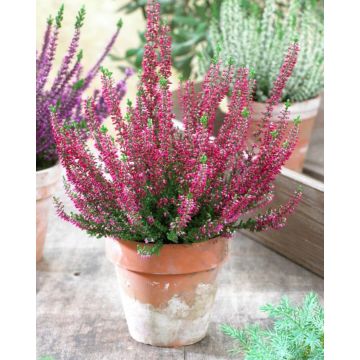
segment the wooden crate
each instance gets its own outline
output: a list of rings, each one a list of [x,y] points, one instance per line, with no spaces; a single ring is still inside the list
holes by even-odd
[[[303,188],[303,198],[293,214],[288,219],[287,224],[283,229],[254,233],[246,232],[247,236],[257,241],[283,255],[313,272],[323,277],[324,275],[324,185],[323,183],[308,176],[283,168],[281,175],[279,175],[276,181],[276,191],[275,195],[274,206],[285,202],[294,191],[299,183]]]

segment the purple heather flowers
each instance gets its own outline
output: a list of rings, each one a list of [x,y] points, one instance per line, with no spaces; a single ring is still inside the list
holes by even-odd
[[[297,42],[290,45],[267,105],[267,109],[263,116],[263,126],[259,130],[254,144],[249,145],[253,88],[256,82],[246,67],[235,71],[232,60],[223,65],[218,59],[214,59],[204,79],[200,92],[195,92],[194,82],[188,81],[181,85],[181,100],[184,130],[177,129],[174,125],[175,116],[172,110],[172,95],[169,89],[171,70],[171,40],[168,26],[160,24],[160,10],[159,3],[149,0],[147,10],[147,28],[143,62],[135,105],[128,100],[125,114],[121,112],[119,94],[109,71],[102,69],[102,94],[115,129],[115,137],[99,124],[96,98],[89,99],[85,104],[86,124],[96,147],[95,153],[79,134],[78,128],[63,127],[60,110],[53,113],[53,129],[60,160],[67,173],[66,192],[76,207],[76,212],[67,212],[60,201],[56,200],[57,209],[60,216],[92,235],[118,238],[152,244],[139,246],[140,253],[154,253],[165,243],[189,243],[203,241],[219,236],[229,236],[236,229],[246,229],[257,231],[282,227],[300,199],[302,194],[297,190],[287,203],[277,208],[268,208],[273,199],[274,181],[282,166],[291,155],[298,138],[298,121],[289,125],[289,108],[285,106],[277,122],[271,122],[271,115],[274,107],[281,99],[282,92],[296,64],[299,48]],[[227,115],[216,139],[212,135],[216,112],[220,103],[228,93],[234,83]]]
[[[37,171],[53,165],[58,161],[55,143],[51,127],[51,110],[57,111],[58,117],[63,123],[82,124],[83,119],[82,104],[82,96],[98,72],[102,62],[111,49],[119,33],[122,24],[120,20],[117,25],[117,29],[99,59],[86,75],[82,76],[82,68],[81,61],[83,54],[79,49],[80,30],[84,22],[85,14],[85,7],[81,8],[76,18],[74,34],[66,54],[63,58],[61,65],[54,80],[49,84],[49,75],[52,68],[58,43],[58,38],[63,18],[64,8],[62,4],[55,18],[49,17],[47,21],[47,25],[41,51],[37,53],[36,64],[36,155]],[[98,113],[98,119],[101,122],[107,114],[103,98],[99,95],[99,91],[95,91],[94,95],[94,99]],[[124,95],[126,88],[125,80],[121,80],[117,86],[117,90],[120,94]],[[132,74],[128,72],[125,77],[125,79]]]

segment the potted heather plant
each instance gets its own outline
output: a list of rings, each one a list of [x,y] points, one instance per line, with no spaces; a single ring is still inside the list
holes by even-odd
[[[323,68],[324,64],[323,47],[323,18],[317,2],[310,1],[294,0],[280,6],[273,0],[266,0],[264,8],[244,0],[224,0],[221,5],[219,21],[214,21],[209,29],[209,36],[213,51],[217,53],[220,43],[221,50],[220,55],[223,59],[232,58],[237,66],[247,66],[253,69],[256,83],[252,114],[255,125],[261,126],[261,118],[266,108],[266,100],[271,96],[271,88],[282,62],[283,55],[291,42],[297,39],[301,48],[300,55],[292,76],[289,80],[283,92],[280,104],[274,108],[272,121],[276,121],[286,101],[293,103],[291,120],[301,115],[302,121],[300,127],[298,144],[286,165],[290,169],[301,172],[308,147],[314,122],[320,105],[320,99],[319,95],[323,88]]]
[[[295,65],[299,49],[297,42],[291,45],[274,85],[263,120],[264,125],[256,143],[249,147],[246,142],[251,122],[251,97],[254,81],[245,67],[235,71],[231,62],[223,69],[221,62],[214,59],[206,75],[200,92],[195,93],[193,81],[182,84],[183,130],[175,126],[169,82],[171,71],[171,40],[168,26],[160,24],[159,2],[148,0],[146,42],[135,105],[128,99],[126,113],[121,113],[119,94],[114,87],[111,72],[102,68],[102,93],[109,110],[115,130],[115,136],[104,126],[99,126],[95,99],[89,99],[85,105],[86,125],[96,148],[90,147],[76,127],[63,126],[55,107],[52,114],[53,131],[60,160],[66,171],[65,189],[77,211],[68,211],[57,197],[55,203],[59,216],[94,236],[106,238],[107,257],[114,263],[120,282],[122,301],[130,334],[137,341],[158,346],[182,346],[200,341],[206,334],[215,293],[217,274],[228,253],[228,243],[232,233],[239,229],[258,231],[284,226],[287,215],[291,213],[301,198],[301,192],[297,191],[280,208],[267,208],[273,197],[273,183],[283,164],[290,157],[297,140],[299,121],[289,124],[289,109],[285,106],[277,123],[270,122],[272,110],[280,101],[284,87]],[[211,137],[216,109],[228,92],[231,82],[234,86],[228,112],[217,137]]]
[[[74,34],[66,54],[54,80],[49,84],[49,74],[52,69],[57,46],[58,38],[63,18],[64,7],[62,4],[55,18],[49,17],[41,51],[37,54],[36,63],[36,170],[37,192],[36,196],[37,202],[37,243],[36,258],[38,262],[42,257],[47,225],[47,221],[50,199],[53,194],[61,172],[51,127],[50,108],[56,108],[60,119],[64,122],[74,121],[80,129],[83,123],[82,116],[81,101],[83,93],[88,88],[98,71],[101,63],[112,47],[119,33],[121,26],[121,20],[117,25],[117,29],[99,59],[86,76],[82,77],[82,51],[77,52],[79,46],[80,32],[85,16],[85,7],[81,8],[76,18]],[[106,110],[103,98],[99,95],[99,91],[95,90],[94,95],[99,122],[106,116]],[[125,80],[121,80],[116,87],[122,96],[125,91]],[[131,74],[128,70],[126,77]]]
[[[244,353],[244,360],[262,359],[271,360],[277,360],[281,359],[292,360],[324,360],[324,311],[315,293],[308,293],[304,299],[302,306],[293,306],[286,297],[282,298],[279,305],[275,306],[270,304],[266,305],[261,308],[274,322],[271,328],[264,329],[257,325],[249,325],[240,330],[229,325],[222,325],[221,330],[236,341],[236,347],[230,351],[234,355],[240,353]]]

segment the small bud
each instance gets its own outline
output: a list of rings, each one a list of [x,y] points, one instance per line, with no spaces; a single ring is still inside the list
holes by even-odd
[[[55,19],[56,25],[57,28],[61,28],[61,24],[63,19],[64,8],[64,4],[62,4],[59,9],[57,15]]]
[[[100,128],[101,133],[105,134],[109,131],[108,130],[105,125],[102,125]]]
[[[251,68],[249,71],[249,75],[250,79],[254,79],[256,75],[256,72],[254,68]]]
[[[51,26],[53,23],[53,19],[51,15],[50,14],[47,20],[47,24]]]
[[[288,110],[290,108],[291,104],[290,100],[288,99],[287,99],[284,105],[285,105],[286,110]]]
[[[106,68],[102,66],[101,65],[100,70],[102,73],[104,77],[111,78],[112,74],[112,72],[111,72]]]
[[[126,154],[122,153],[120,157],[121,161],[126,162],[128,157],[127,156]]]
[[[77,55],[77,62],[80,62],[83,57],[83,50],[80,50],[78,54]]]
[[[205,164],[207,162],[207,158],[206,154],[203,154],[200,159],[200,163],[203,164]]]
[[[122,28],[123,24],[123,20],[120,18],[117,23],[117,26],[120,30]]]
[[[160,86],[162,88],[166,88],[168,84],[168,83],[167,79],[161,76],[159,80]]]
[[[77,15],[76,18],[75,28],[78,29],[82,27],[84,22],[86,12],[85,7],[86,6],[82,6]]]
[[[298,43],[299,41],[299,37],[296,33],[296,35],[294,35],[293,40],[294,43]]]
[[[202,115],[204,116],[201,116],[200,121],[201,124],[205,127],[207,127],[208,123],[208,117],[206,115]]]
[[[151,118],[150,117],[147,121],[147,124],[150,129],[153,125],[153,122]]]
[[[296,118],[295,117],[293,121],[295,125],[295,126],[299,126],[301,122],[301,118],[299,114]]]
[[[129,113],[127,111],[124,117],[127,122],[130,122],[131,121],[131,117]]]
[[[283,148],[287,149],[289,146],[289,141],[287,140],[282,144]]]
[[[247,107],[244,107],[241,113],[241,114],[244,118],[248,118],[250,114],[250,113]]]
[[[132,107],[132,101],[129,99],[127,99],[127,105],[128,107]]]
[[[270,132],[271,136],[275,139],[278,135],[279,134],[278,130],[275,130]]]
[[[231,56],[230,56],[227,62],[229,66],[231,66],[235,64],[235,61],[233,57]]]
[[[84,84],[84,79],[81,79],[77,81],[72,87],[73,90],[78,90],[82,88]]]

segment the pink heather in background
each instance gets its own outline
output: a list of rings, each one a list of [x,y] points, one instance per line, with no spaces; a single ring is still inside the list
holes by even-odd
[[[58,120],[57,113],[53,113],[53,130],[61,163],[65,167],[67,176],[66,190],[78,212],[66,212],[61,202],[56,199],[58,213],[64,219],[96,236],[107,236],[155,244],[151,246],[139,246],[139,253],[154,253],[165,243],[187,243],[206,240],[220,235],[228,236],[235,230],[243,228],[256,231],[282,227],[302,196],[298,190],[286,204],[276,209],[267,208],[273,198],[273,183],[282,166],[292,153],[297,140],[299,118],[288,132],[289,104],[285,106],[278,123],[270,123],[272,108],[278,103],[285,85],[295,65],[299,49],[296,43],[290,46],[274,86],[263,121],[263,127],[258,131],[256,144],[248,146],[249,129],[254,81],[247,68],[235,72],[231,61],[227,64],[222,64],[214,59],[203,82],[201,91],[196,93],[192,81],[181,84],[184,131],[180,131],[173,125],[172,97],[169,88],[169,78],[171,74],[171,43],[168,26],[160,24],[159,3],[149,0],[147,10],[147,22],[146,43],[135,106],[128,100],[125,115],[120,110],[120,97],[109,72],[103,68],[102,93],[116,131],[115,137],[111,136],[104,126],[99,127],[94,99],[90,99],[85,105],[87,124],[97,149],[95,154],[75,129],[64,128]],[[234,83],[228,111],[217,138],[211,137],[217,108],[229,91]]]

